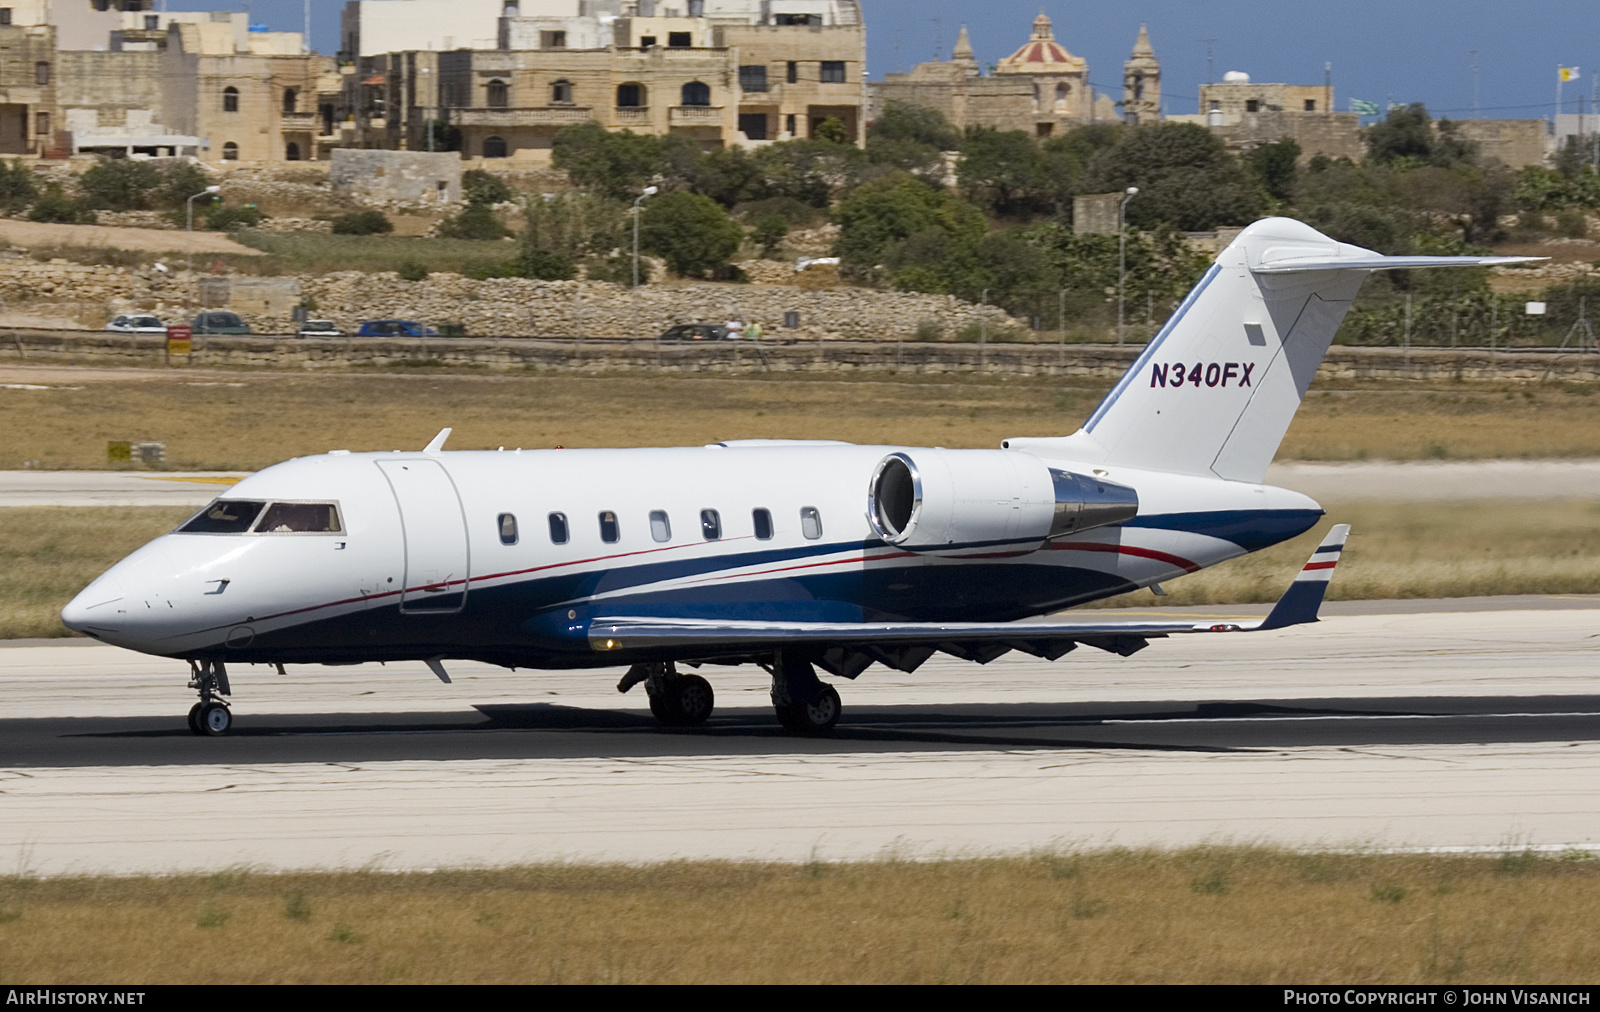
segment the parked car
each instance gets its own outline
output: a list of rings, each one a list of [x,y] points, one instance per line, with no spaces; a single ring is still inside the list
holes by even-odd
[[[119,315],[106,325],[106,330],[111,332],[135,334],[166,334],[167,327],[156,317],[149,315]]]
[[[440,336],[437,331],[418,322],[407,320],[373,320],[363,322],[357,332],[357,336],[374,336],[395,337],[399,336],[414,337]]]
[[[249,335],[251,330],[236,313],[221,311],[208,311],[197,314],[192,324],[192,333],[196,335]]]
[[[679,342],[718,341],[728,339],[726,326],[718,324],[693,323],[674,326],[659,336],[659,340],[664,343]]]
[[[306,338],[340,337],[344,335],[334,322],[325,320],[305,320],[298,329],[298,337]]]

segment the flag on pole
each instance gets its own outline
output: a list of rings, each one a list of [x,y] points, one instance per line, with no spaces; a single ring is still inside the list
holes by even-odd
[[[1558,67],[1559,77],[1559,83],[1566,83],[1576,80],[1581,76],[1579,67]]]
[[[1361,115],[1376,115],[1380,112],[1378,102],[1349,98],[1349,111]]]

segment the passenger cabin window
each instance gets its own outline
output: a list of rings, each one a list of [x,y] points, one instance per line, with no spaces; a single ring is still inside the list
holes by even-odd
[[[569,541],[569,532],[568,521],[564,513],[558,512],[551,512],[548,519],[550,537],[552,544],[563,545]]]
[[[670,521],[667,512],[660,510],[652,510],[649,515],[649,522],[651,535],[654,541],[662,543],[670,541],[671,537]]]
[[[502,544],[507,546],[514,545],[518,542],[518,529],[516,517],[509,513],[503,513],[498,516],[498,523],[499,537]]]
[[[822,524],[819,511],[814,507],[805,507],[800,510],[801,528],[803,536],[809,540],[821,539],[822,534]]]
[[[620,538],[620,533],[617,515],[611,511],[603,511],[598,515],[601,540],[609,544],[618,542]]]
[[[342,530],[337,506],[330,503],[275,502],[268,506],[255,528],[256,533],[274,534],[295,533],[338,533]]]
[[[711,541],[718,540],[722,537],[719,511],[712,509],[701,510],[700,518],[704,540]]]
[[[242,534],[248,532],[266,504],[261,501],[236,501],[217,499],[179,528],[180,533]]]
[[[755,508],[752,514],[755,537],[759,540],[770,540],[773,536],[773,526],[771,512],[765,508]]]

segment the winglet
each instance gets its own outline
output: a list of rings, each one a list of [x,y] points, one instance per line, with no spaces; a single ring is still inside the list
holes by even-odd
[[[1334,526],[1267,617],[1256,629],[1263,630],[1276,629],[1294,625],[1318,621],[1318,613],[1333,571],[1339,560],[1350,530],[1349,525],[1341,524]]]
[[[447,427],[440,430],[440,432],[428,443],[423,452],[434,453],[442,451],[445,442],[451,434],[454,429]]]

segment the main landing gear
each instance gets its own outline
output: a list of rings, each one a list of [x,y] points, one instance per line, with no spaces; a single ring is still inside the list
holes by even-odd
[[[708,719],[714,708],[714,695],[711,685],[702,677],[692,674],[679,674],[672,662],[647,662],[633,665],[618,684],[618,691],[625,693],[634,685],[644,683],[651,711],[662,724],[673,727],[702,725]]]
[[[194,735],[222,736],[229,732],[232,721],[231,712],[224,701],[215,697],[219,695],[231,695],[231,688],[223,661],[202,660],[198,662],[190,660],[192,677],[187,686],[198,690],[200,699],[190,710],[188,716],[188,727]]]
[[[837,691],[819,680],[811,663],[795,655],[780,652],[775,655],[771,670],[772,678],[771,698],[779,721],[786,730],[800,734],[819,734],[832,730],[841,715],[842,703]]]

